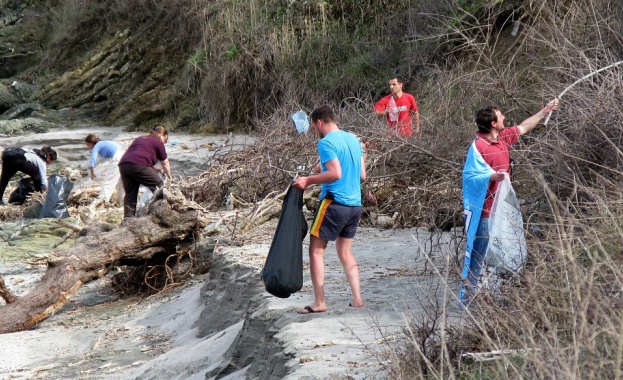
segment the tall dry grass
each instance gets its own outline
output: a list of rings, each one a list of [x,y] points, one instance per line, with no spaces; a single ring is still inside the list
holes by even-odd
[[[562,100],[560,109],[545,127],[540,127],[524,138],[512,155],[517,162],[515,186],[522,200],[528,234],[529,260],[519,279],[494,292],[483,291],[477,302],[468,309],[458,313],[455,296],[423,318],[416,318],[405,328],[407,343],[388,346],[388,372],[392,378],[410,379],[473,378],[498,379],[536,378],[541,379],[622,379],[623,342],[622,293],[623,238],[620,189],[622,182],[621,121],[622,68],[618,66],[577,84]],[[483,103],[501,104],[509,119],[518,122],[538,110],[539,105],[560,93],[574,81],[597,69],[622,60],[621,27],[615,15],[621,15],[621,5],[605,1],[582,0],[571,2],[521,3],[511,14],[495,7],[445,22],[451,33],[445,35],[449,51],[462,58],[462,66],[440,74],[439,89],[436,98],[440,119],[433,124],[443,133],[456,132],[448,139],[455,148],[469,142],[474,129],[464,122],[473,118],[462,115],[464,108],[470,112]],[[498,359],[489,361],[472,360],[464,354],[490,352]],[[465,126],[457,128],[449,123],[456,114]],[[441,291],[457,293],[451,282]],[[442,266],[434,270],[439,273],[453,272]],[[445,93],[460,94],[448,101]],[[515,36],[510,33],[517,24],[520,28]],[[444,254],[462,255],[461,249]]]

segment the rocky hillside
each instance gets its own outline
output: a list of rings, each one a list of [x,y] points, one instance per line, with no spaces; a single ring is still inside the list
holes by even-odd
[[[177,96],[174,87],[185,64],[182,48],[163,45],[162,40],[134,32],[124,26],[122,21],[117,22],[118,28],[111,30],[96,29],[88,16],[98,9],[88,9],[96,2],[48,2],[3,0],[0,5],[0,76],[4,85],[0,92],[0,112],[4,112],[16,105],[27,102],[38,102],[50,109],[76,109],[101,118],[111,123],[139,127],[148,122],[170,121],[183,126],[198,119],[196,112],[188,116],[176,103]],[[83,15],[85,20],[72,20]],[[31,86],[28,91],[20,89]]]

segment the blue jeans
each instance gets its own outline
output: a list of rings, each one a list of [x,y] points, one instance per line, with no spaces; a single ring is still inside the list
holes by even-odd
[[[468,292],[473,294],[476,289],[484,261],[488,246],[489,237],[488,218],[481,218],[478,226],[474,243],[471,255],[470,266],[467,278]]]

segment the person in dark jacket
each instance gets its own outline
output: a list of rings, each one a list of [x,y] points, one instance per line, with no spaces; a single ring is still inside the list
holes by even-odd
[[[47,165],[57,160],[57,154],[55,150],[48,146],[44,146],[40,149],[36,149],[13,147],[5,149],[2,154],[2,161],[0,179],[0,204],[5,204],[2,199],[5,191],[10,179],[19,171],[31,177],[36,191],[42,192],[47,190],[48,185],[47,178]]]
[[[168,133],[163,126],[157,126],[152,128],[149,134],[135,139],[129,147],[121,159],[119,165],[119,169],[125,193],[124,200],[124,217],[135,217],[139,188],[141,184],[153,192],[158,188],[165,185],[158,169],[153,166],[160,160],[162,167],[162,171],[171,179],[170,166],[164,144],[168,141]]]

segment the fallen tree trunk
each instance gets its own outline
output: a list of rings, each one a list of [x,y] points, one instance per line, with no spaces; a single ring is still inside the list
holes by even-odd
[[[149,260],[156,253],[165,251],[175,253],[176,246],[182,242],[192,241],[198,234],[199,230],[205,226],[204,218],[200,210],[190,208],[178,199],[170,199],[154,202],[151,206],[150,214],[146,217],[125,219],[121,226],[110,231],[102,232],[92,228],[82,233],[72,248],[64,252],[51,253],[47,269],[38,286],[29,293],[0,308],[0,333],[7,333],[25,330],[48,318],[65,305],[77,292],[83,284],[106,275],[116,262],[127,260]]]

